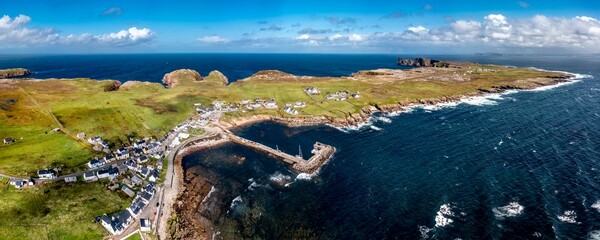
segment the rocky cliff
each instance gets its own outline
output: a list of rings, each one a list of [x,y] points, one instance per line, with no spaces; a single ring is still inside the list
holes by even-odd
[[[8,69],[0,70],[0,79],[9,78],[21,77],[30,75],[32,72],[26,69],[22,68],[15,68],[11,69]]]
[[[449,63],[431,59],[427,58],[421,58],[411,59],[399,58],[397,61],[397,65],[405,66],[424,67],[449,67]]]
[[[181,70],[176,70],[169,73],[165,74],[162,81],[167,87],[168,88],[172,88],[182,81],[202,81],[203,79],[202,77],[197,71],[189,69],[179,69]]]

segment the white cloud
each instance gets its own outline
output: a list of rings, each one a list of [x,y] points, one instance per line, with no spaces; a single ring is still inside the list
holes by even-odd
[[[335,34],[330,36],[329,35],[328,40],[333,41],[334,41],[343,37],[341,34]]]
[[[106,43],[110,45],[120,46],[127,45],[131,45],[150,40],[154,35],[154,34],[150,29],[146,28],[139,29],[135,27],[133,27],[126,30],[122,30],[118,32],[101,35],[95,37],[101,42]]]
[[[299,36],[295,38],[298,40],[307,40],[311,37],[310,36],[309,34],[301,34],[303,35],[299,35]]]
[[[488,14],[482,21],[470,20],[458,20],[440,28],[428,29],[422,26],[409,27],[405,32],[394,32],[378,33],[368,36],[370,41],[376,44],[394,44],[398,45],[417,42],[425,44],[433,43],[437,45],[449,44],[455,46],[483,47],[490,48],[501,47],[505,48],[509,47],[579,49],[600,51],[600,22],[594,18],[586,16],[578,16],[571,19],[548,17],[541,15],[536,15],[530,18],[518,19],[510,19],[500,14]]]
[[[424,33],[429,31],[430,30],[422,26],[417,26],[415,27],[409,27],[408,30],[409,31],[416,33]]]
[[[222,36],[215,35],[211,35],[213,36],[206,36],[199,38],[198,37],[198,41],[205,43],[211,44],[220,43],[228,43],[229,41],[229,39],[221,37]]]
[[[143,28],[139,29],[134,27],[114,33],[95,35],[88,33],[77,35],[68,35],[64,36],[60,34],[52,28],[28,28],[27,25],[31,20],[30,16],[22,15],[12,18],[10,16],[4,15],[0,20],[0,46],[7,47],[24,47],[33,46],[56,45],[70,45],[93,46],[119,46],[134,45],[146,42],[152,40],[155,34],[149,28]]]
[[[348,36],[348,39],[353,42],[355,42],[362,41],[363,39],[363,37],[361,35],[357,34],[352,34]]]

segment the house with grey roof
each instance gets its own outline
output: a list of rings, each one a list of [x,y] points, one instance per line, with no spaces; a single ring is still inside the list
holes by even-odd
[[[87,181],[97,181],[98,179],[98,178],[94,172],[92,171],[88,171],[90,172],[85,172],[83,176],[84,180]]]

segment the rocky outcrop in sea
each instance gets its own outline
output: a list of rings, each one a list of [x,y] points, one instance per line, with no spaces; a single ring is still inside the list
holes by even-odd
[[[449,67],[449,63],[431,59],[427,58],[421,58],[411,59],[399,58],[397,61],[397,65],[404,66],[425,67]]]

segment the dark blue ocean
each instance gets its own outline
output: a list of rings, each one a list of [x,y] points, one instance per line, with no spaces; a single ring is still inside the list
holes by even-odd
[[[211,194],[209,202],[214,203],[203,212],[213,220],[219,229],[218,238],[312,239],[600,239],[600,56],[433,56],[437,58],[521,66],[588,74],[575,83],[538,91],[526,91],[468,101],[464,103],[446,107],[419,109],[389,117],[393,122],[373,121],[374,128],[367,126],[358,130],[343,131],[326,126],[291,128],[271,123],[262,123],[234,130],[241,135],[296,155],[300,148],[307,157],[313,143],[317,141],[335,146],[338,152],[315,176],[297,175],[285,165],[243,147],[232,144],[186,156],[183,162],[188,179],[196,177],[210,177],[217,194]],[[164,73],[179,68],[192,68],[204,75],[217,68],[233,80],[246,77],[259,70],[276,69],[296,74],[339,76],[363,69],[394,68],[397,55],[299,55],[192,54],[184,55],[25,56],[0,56],[0,67],[25,67],[34,71],[37,78],[58,77],[86,77],[103,79],[160,81]]]

